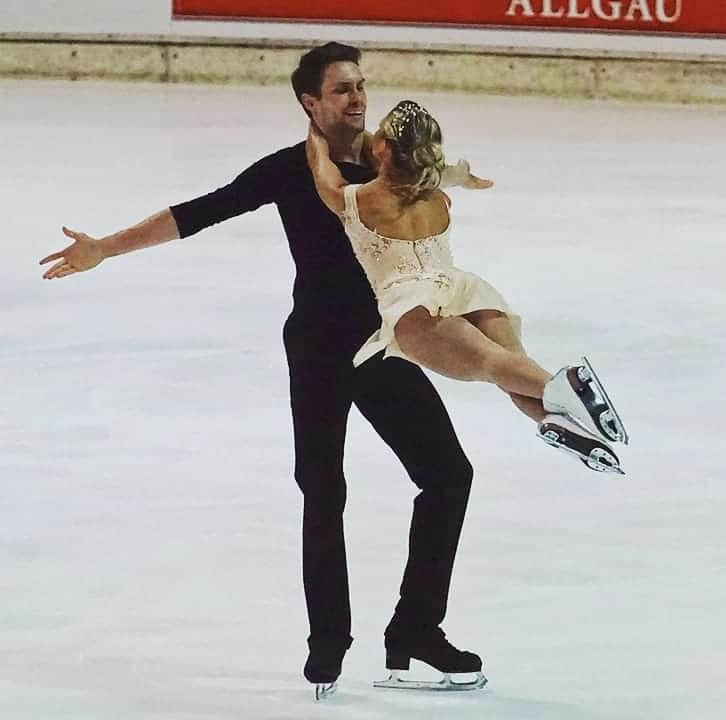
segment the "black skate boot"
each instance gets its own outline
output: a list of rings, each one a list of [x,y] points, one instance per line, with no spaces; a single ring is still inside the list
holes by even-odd
[[[308,639],[309,653],[303,672],[306,679],[315,686],[315,699],[320,700],[333,694],[337,689],[337,680],[341,672],[343,659],[352,642],[352,638],[345,645],[320,645]]]
[[[457,649],[447,640],[443,631],[439,627],[413,637],[405,638],[386,637],[386,668],[392,672],[388,680],[374,683],[375,687],[432,690],[471,690],[483,687],[487,681],[482,672],[482,660],[477,654]],[[444,677],[440,682],[422,682],[400,679],[401,671],[409,670],[411,659],[418,660],[443,673]],[[476,673],[475,679],[469,682],[456,682],[451,680],[451,674]]]
[[[569,453],[578,458],[589,468],[598,472],[614,472],[620,474],[625,474],[620,465],[619,459],[608,443],[602,440],[594,434],[583,428],[581,424],[574,422],[569,416],[549,414],[538,425],[538,436],[548,444]]]
[[[545,409],[548,413],[569,415],[586,429],[609,442],[621,442],[628,444],[629,438],[621,419],[598,377],[587,359],[583,357],[581,365],[564,367],[546,384],[542,401]]]

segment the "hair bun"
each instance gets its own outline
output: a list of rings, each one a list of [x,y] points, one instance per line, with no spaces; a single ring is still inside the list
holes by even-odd
[[[393,150],[392,159],[396,177],[400,182],[397,192],[409,204],[430,193],[439,186],[445,165],[441,130],[436,120],[423,107],[412,101],[401,101],[384,119],[381,126]]]

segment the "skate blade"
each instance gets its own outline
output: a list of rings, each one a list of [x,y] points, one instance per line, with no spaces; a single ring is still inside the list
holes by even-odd
[[[337,681],[332,683],[322,683],[316,684],[315,689],[315,700],[320,701],[325,699],[333,695],[337,690]]]
[[[612,413],[616,431],[619,436],[616,440],[622,441],[625,445],[629,445],[629,436],[626,430],[623,422],[607,392],[593,368],[587,357],[583,356],[582,361],[584,366],[590,375],[590,379],[595,386],[600,395]]]
[[[618,458],[613,454],[601,448],[594,448],[587,456],[567,445],[563,440],[562,429],[557,427],[553,422],[544,424],[537,436],[547,444],[571,455],[582,462],[589,469],[598,472],[613,472],[624,476],[625,473],[620,466]]]
[[[387,680],[374,682],[373,686],[377,688],[391,689],[452,692],[469,691],[483,688],[488,682],[487,678],[480,672],[476,673],[475,680],[468,682],[456,682],[451,678],[451,674],[444,674],[442,680],[437,682],[433,681],[418,681],[401,679],[399,671],[392,671]]]
[[[614,465],[604,464],[597,462],[593,462],[593,460],[587,460],[580,458],[583,463],[590,469],[594,470],[597,472],[611,472],[622,475],[626,474],[619,465]]]

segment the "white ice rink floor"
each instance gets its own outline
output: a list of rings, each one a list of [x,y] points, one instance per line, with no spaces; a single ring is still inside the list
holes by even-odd
[[[523,316],[526,345],[533,356],[552,370],[587,353],[606,381],[633,439],[620,455],[628,476],[598,475],[535,439],[533,427],[496,388],[436,379],[476,473],[444,627],[454,643],[482,653],[490,683],[486,691],[453,696],[373,690],[371,682],[384,676],[382,633],[397,598],[414,489],[394,457],[354,410],[349,424],[347,536],[356,641],[346,659],[338,696],[317,706],[301,673],[307,633],[299,561],[301,498],[292,477],[292,446],[281,328],[289,308],[293,268],[274,206],[228,222],[195,237],[108,261],[89,274],[42,282],[39,258],[65,245],[61,224],[99,236],[225,183],[253,160],[305,136],[305,120],[288,89],[0,82],[2,249],[0,301],[0,717],[9,720],[259,720],[460,718],[470,720],[721,720],[726,706],[726,490],[722,439],[726,375],[726,109],[416,94],[443,123],[450,160],[464,156],[497,187],[481,194],[455,189],[453,246],[458,265],[488,278]],[[403,93],[378,92],[371,82],[368,121],[370,128]]]

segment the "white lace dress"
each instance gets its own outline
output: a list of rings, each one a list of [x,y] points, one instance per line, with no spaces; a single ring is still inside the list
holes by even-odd
[[[480,309],[495,309],[507,314],[517,334],[521,332],[520,317],[512,313],[507,303],[497,290],[477,275],[459,270],[454,266],[449,244],[450,225],[443,233],[414,241],[385,237],[366,227],[360,220],[356,196],[358,185],[348,185],[344,188],[345,210],[342,216],[345,229],[357,258],[361,264],[376,296],[382,325],[359,350],[352,361],[356,367],[384,348],[384,357],[395,356],[408,359],[397,343],[394,331],[397,322],[407,312],[418,306],[424,306],[432,316],[448,317],[457,316]]]

